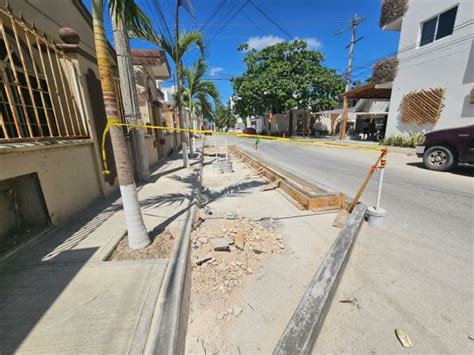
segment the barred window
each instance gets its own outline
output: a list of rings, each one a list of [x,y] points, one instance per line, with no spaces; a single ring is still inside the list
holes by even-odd
[[[71,83],[71,76],[77,74],[72,69],[72,63],[55,45],[22,20],[15,17],[9,10],[2,8],[0,12],[0,142],[11,141],[51,140],[58,139],[83,138],[88,137],[88,131],[79,111]]]

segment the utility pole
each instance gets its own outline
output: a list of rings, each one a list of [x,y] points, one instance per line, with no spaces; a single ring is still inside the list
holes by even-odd
[[[179,57],[178,45],[179,41],[179,12],[180,0],[176,0],[175,28],[175,65],[177,79],[176,84],[177,82],[178,115],[179,117],[180,128],[183,129],[187,128],[186,121],[183,110],[182,105],[182,99],[181,95],[182,87],[181,59]],[[189,161],[187,147],[187,131],[180,131],[181,142],[183,159],[183,166],[188,169],[189,166]]]
[[[355,13],[353,18],[350,22],[350,26],[345,29],[338,31],[333,35],[339,35],[346,32],[351,31],[351,43],[345,48],[349,47],[349,51],[348,62],[346,72],[346,82],[345,93],[349,92],[351,87],[351,78],[353,55],[354,49],[354,45],[364,37],[356,38],[356,32],[357,26],[367,19],[366,17],[360,17]],[[348,100],[345,94],[343,99],[343,118],[340,130],[340,140],[346,139],[346,133],[348,117]]]

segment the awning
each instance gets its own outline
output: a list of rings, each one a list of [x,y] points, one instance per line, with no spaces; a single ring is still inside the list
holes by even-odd
[[[358,87],[344,94],[348,99],[390,99],[391,95],[392,88],[391,83],[385,83],[381,84],[369,84],[364,86]]]
[[[133,63],[134,65],[155,66],[160,66],[166,63],[166,58],[165,53],[161,50],[154,50],[136,49],[132,49],[131,51]]]
[[[156,77],[156,79],[168,79],[171,73],[165,52],[162,50],[136,49],[132,49],[131,52],[133,65],[138,65],[151,68],[152,72]]]

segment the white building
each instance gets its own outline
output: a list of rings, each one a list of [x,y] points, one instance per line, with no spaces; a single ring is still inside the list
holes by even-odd
[[[399,135],[474,124],[473,84],[474,80],[474,0],[385,0],[382,6],[380,25],[385,30],[400,31],[400,37],[398,53],[398,69],[393,85],[386,135]]]

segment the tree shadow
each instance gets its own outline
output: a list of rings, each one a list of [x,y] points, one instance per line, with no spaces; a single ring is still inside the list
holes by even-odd
[[[440,173],[444,173],[458,175],[465,176],[474,177],[474,165],[464,164],[458,164],[453,170],[445,172],[437,172]],[[424,167],[422,162],[410,162],[406,164],[406,165],[415,167],[426,170],[430,170]]]
[[[0,266],[0,323],[0,354],[13,354],[30,334],[44,316],[98,248],[89,248],[85,249],[69,250],[61,252],[67,260],[81,260],[81,262],[44,262],[37,264],[14,265],[16,266],[6,265]]]

